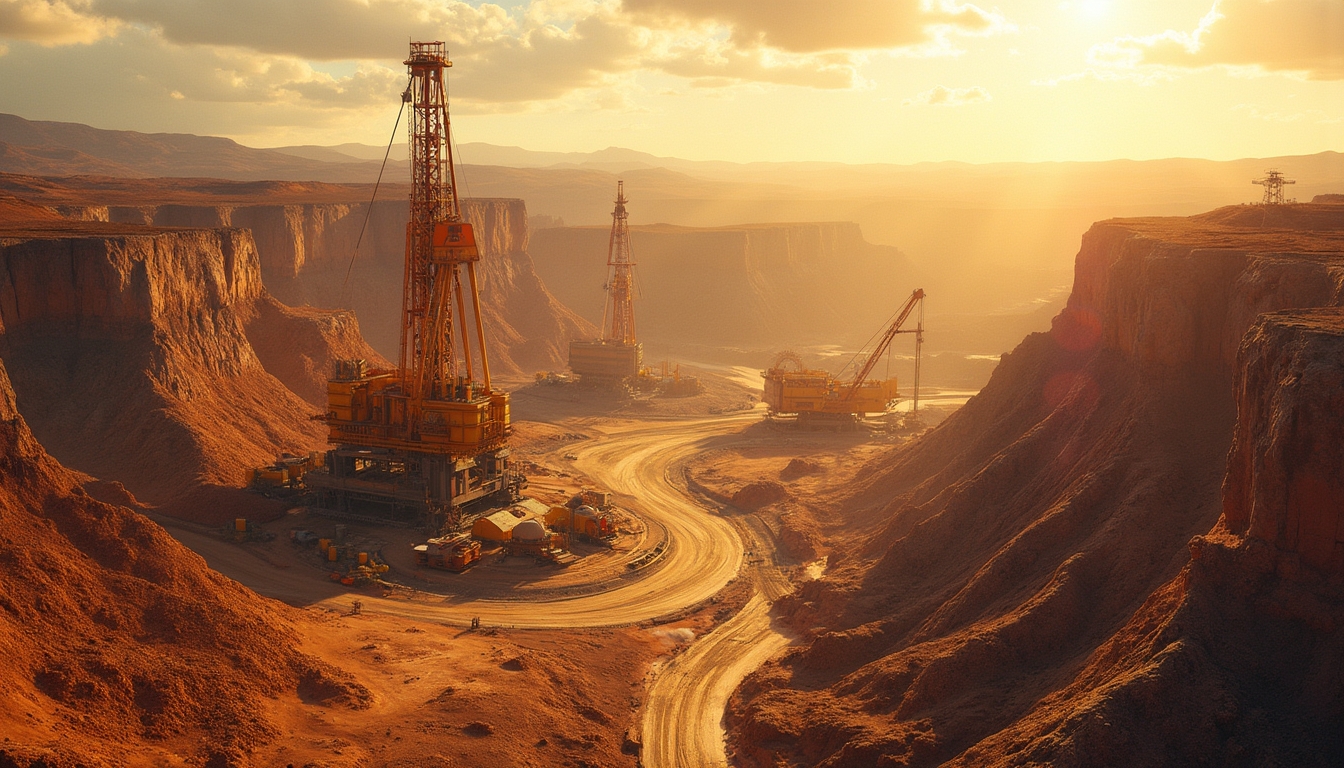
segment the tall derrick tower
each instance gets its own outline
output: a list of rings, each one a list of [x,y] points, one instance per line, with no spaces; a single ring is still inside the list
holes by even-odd
[[[610,276],[608,284],[608,300],[604,310],[603,328],[607,331],[603,341],[631,346],[636,343],[634,310],[633,306],[634,292],[628,216],[625,206],[627,201],[623,192],[623,181],[618,181],[618,193],[613,214],[613,223],[610,236],[608,261]]]
[[[574,341],[570,343],[569,366],[583,382],[616,387],[639,375],[643,363],[642,345],[636,340],[634,306],[634,285],[628,216],[622,181],[618,182],[608,254],[609,277],[605,287],[608,293],[602,325],[603,338],[593,341]]]
[[[476,273],[480,256],[470,223],[463,221],[456,186],[442,71],[451,66],[443,42],[411,43],[408,61],[410,83],[402,98],[411,107],[410,146],[412,181],[405,257],[400,356],[396,370],[368,370],[363,360],[339,360],[328,388],[329,449],[325,472],[308,474],[307,483],[317,492],[320,508],[334,516],[381,523],[422,524],[435,531],[459,523],[464,507],[488,498],[511,500],[521,482],[508,468],[509,396],[491,385]]]

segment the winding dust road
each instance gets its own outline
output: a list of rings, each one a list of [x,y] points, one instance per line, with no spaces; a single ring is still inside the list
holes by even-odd
[[[749,570],[757,591],[740,613],[694,643],[659,670],[648,692],[643,727],[643,764],[649,768],[726,765],[722,716],[728,697],[744,677],[791,640],[771,627],[769,604],[792,588],[773,562],[774,547],[768,532],[755,518],[730,520],[700,507],[675,481],[682,463],[713,441],[761,417],[755,411],[710,418],[602,426],[596,439],[568,447],[579,470],[621,497],[621,502],[666,531],[669,544],[661,565],[604,591],[547,600],[486,599],[419,593],[412,599],[390,599],[351,594],[315,579],[297,578],[257,558],[239,558],[237,546],[173,525],[173,534],[204,557],[211,567],[264,595],[293,603],[348,610],[357,597],[366,611],[463,626],[478,616],[483,624],[524,628],[567,628],[627,625],[676,613],[713,597],[742,570],[745,540],[755,556]]]

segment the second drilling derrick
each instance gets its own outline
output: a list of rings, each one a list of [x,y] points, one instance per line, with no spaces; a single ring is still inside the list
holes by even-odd
[[[471,225],[463,220],[456,188],[443,74],[451,65],[442,42],[412,43],[407,64],[411,81],[402,98],[410,108],[411,194],[406,244],[400,362],[395,370],[368,369],[363,360],[341,360],[328,386],[329,449],[325,470],[308,474],[307,483],[317,495],[319,508],[338,516],[371,522],[422,524],[435,531],[458,524],[465,507],[489,500],[512,500],[521,481],[509,468],[509,394],[492,388],[475,269],[480,256]]]
[[[608,294],[602,326],[603,338],[592,341],[572,341],[569,350],[569,366],[585,383],[618,386],[638,376],[643,366],[642,345],[636,340],[634,308],[634,283],[627,210],[622,181],[618,181],[618,192],[615,204],[608,256],[609,277],[606,289]]]

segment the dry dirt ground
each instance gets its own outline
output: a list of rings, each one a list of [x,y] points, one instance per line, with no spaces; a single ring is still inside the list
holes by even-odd
[[[373,614],[347,615],[313,608],[301,629],[304,650],[314,656],[335,660],[370,689],[369,709],[345,710],[291,702],[273,705],[267,717],[280,731],[278,739],[255,754],[256,765],[336,766],[543,766],[634,765],[633,744],[626,739],[643,694],[643,677],[651,660],[673,648],[667,631],[644,629],[549,631],[467,630]]]

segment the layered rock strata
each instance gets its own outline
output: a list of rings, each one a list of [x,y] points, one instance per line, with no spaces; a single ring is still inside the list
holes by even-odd
[[[1098,224],[1083,238],[1072,297],[1050,333],[1034,335],[1004,359],[986,389],[942,426],[878,463],[827,524],[839,545],[826,579],[806,585],[781,605],[786,617],[811,639],[747,679],[730,713],[738,759],[748,765],[826,765],[1197,764],[1327,764],[1339,758],[1338,687],[1329,686],[1342,660],[1329,588],[1312,582],[1310,608],[1286,614],[1263,600],[1280,551],[1319,576],[1334,566],[1328,473],[1332,396],[1323,394],[1333,373],[1312,360],[1326,347],[1295,356],[1290,332],[1259,316],[1293,307],[1344,307],[1344,214],[1338,206],[1235,207],[1188,219],[1117,220]],[[1308,656],[1251,663],[1276,642],[1289,642]],[[1264,398],[1297,398],[1302,407],[1260,406],[1278,414],[1267,421],[1255,415]],[[1297,721],[1296,690],[1324,709]],[[1281,467],[1256,480],[1255,465]],[[1284,675],[1284,685],[1266,684],[1266,674]],[[1279,483],[1275,472],[1301,479]]]
[[[349,314],[289,309],[276,302],[262,286],[259,256],[246,230],[161,230],[111,224],[28,228],[0,231],[0,355],[11,373],[20,408],[45,447],[70,466],[95,477],[120,482],[143,501],[156,504],[176,503],[204,488],[239,486],[245,469],[270,462],[281,450],[302,451],[323,447],[326,429],[309,418],[321,404],[319,382],[335,356],[376,356],[360,339],[357,324]],[[203,506],[217,505],[218,500],[197,498]]]
[[[408,204],[403,200],[369,203],[347,202],[279,203],[205,202],[110,204],[66,204],[55,206],[67,217],[160,227],[239,227],[251,230],[260,257],[262,279],[272,295],[287,305],[352,309],[359,318],[367,340],[383,355],[394,360],[399,354],[402,283]],[[463,215],[473,224],[482,255],[479,268],[482,308],[492,360],[492,372],[513,376],[564,367],[570,339],[592,337],[595,329],[557,300],[538,277],[530,256],[526,206],[517,199],[463,199]],[[330,196],[330,190],[314,190],[314,196]]]
[[[907,260],[894,248],[867,243],[857,224],[846,222],[742,225],[712,229],[659,225],[631,227],[632,246],[640,292],[636,303],[642,338],[658,343],[721,346],[777,346],[785,338],[796,344],[862,343],[918,285]],[[595,324],[602,320],[609,229],[597,227],[558,227],[540,230],[533,235],[532,251],[540,274],[559,298]]]

